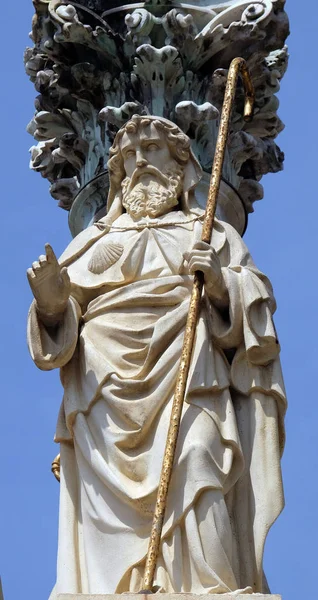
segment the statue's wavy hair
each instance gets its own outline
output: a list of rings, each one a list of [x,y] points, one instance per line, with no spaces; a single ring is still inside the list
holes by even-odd
[[[187,135],[182,132],[178,126],[171,122],[164,119],[159,119],[155,117],[135,115],[118,131],[113,145],[110,150],[110,157],[108,163],[109,176],[110,182],[109,198],[111,203],[125,176],[124,161],[121,153],[120,146],[121,141],[125,133],[129,133],[134,134],[138,133],[139,129],[146,127],[153,123],[157,130],[165,133],[167,142],[172,158],[181,166],[185,166],[188,162],[190,158],[190,141]]]

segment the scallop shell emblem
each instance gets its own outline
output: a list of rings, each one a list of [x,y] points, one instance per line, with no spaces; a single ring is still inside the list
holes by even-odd
[[[106,243],[99,243],[95,249],[90,260],[88,264],[88,269],[91,273],[96,274],[100,274],[102,273],[118,261],[121,256],[123,252],[124,248],[121,244],[112,242]]]

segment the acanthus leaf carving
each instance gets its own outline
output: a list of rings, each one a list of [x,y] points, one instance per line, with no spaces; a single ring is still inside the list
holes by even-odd
[[[247,213],[249,214],[255,211],[253,205],[255,201],[263,200],[264,194],[263,188],[261,184],[253,179],[242,179],[238,188],[238,191],[242,199]]]
[[[77,131],[73,124],[71,118],[71,110],[63,109],[54,113],[43,111],[38,112],[27,127],[28,132],[32,134],[37,141],[44,141],[53,138],[60,137],[65,133],[73,133]]]
[[[131,49],[128,50],[128,54],[132,54],[141,44],[151,44],[151,40],[150,35],[154,26],[161,22],[156,17],[146,10],[142,8],[138,8],[132,13],[127,14],[125,18],[125,23],[129,32],[126,37],[126,46]]]
[[[71,206],[71,194],[105,170],[110,146],[117,130],[134,114],[155,114],[176,121],[190,135],[193,148],[205,170],[211,169],[217,130],[217,118],[212,119],[210,109],[200,113],[200,107],[211,105],[219,112],[222,106],[228,67],[232,59],[239,54],[247,59],[256,91],[255,117],[252,123],[245,124],[242,118],[243,88],[238,89],[230,127],[230,139],[226,161],[226,178],[248,196],[254,192],[260,197],[259,187],[251,184],[244,186],[244,181],[255,181],[256,173],[282,167],[282,158],[273,159],[274,138],[284,128],[277,114],[278,102],[275,96],[287,66],[288,51],[284,45],[289,28],[283,0],[241,0],[212,4],[202,10],[199,4],[148,1],[141,7],[130,4],[108,11],[100,0],[34,0],[36,12],[32,26],[32,36],[35,46],[24,53],[26,70],[39,95],[35,99],[36,114],[28,129],[40,143],[31,152],[31,166],[51,181],[55,197],[61,192],[61,202],[64,208]],[[262,150],[272,158],[258,170],[256,158],[247,158],[238,169],[242,156],[251,153],[251,136],[258,147],[262,139],[265,145]],[[58,185],[58,179],[74,181],[78,182],[67,189]],[[245,133],[233,144],[233,134]]]
[[[80,188],[80,185],[76,176],[70,178],[60,178],[51,185],[50,189],[50,193],[53,198],[57,200],[59,207],[65,210],[70,210],[74,199]]]
[[[193,18],[190,14],[185,14],[177,9],[173,9],[163,18],[163,26],[167,36],[166,39],[166,44],[174,46],[178,49],[180,54],[185,64],[190,64],[192,58],[198,54],[199,47],[198,46],[195,39],[198,33],[198,31]]]
[[[121,126],[131,118],[133,114],[143,114],[144,110],[142,106],[136,102],[125,102],[121,107],[108,106],[102,109],[99,114],[99,119],[113,125],[119,129]]]
[[[180,121],[180,125],[186,134],[191,124],[196,125],[202,122],[216,119],[219,115],[219,111],[211,103],[207,102],[201,105],[197,105],[194,101],[182,101],[177,104],[175,108],[176,115],[177,115]]]
[[[64,49],[62,45],[66,43],[75,45],[81,45],[94,51],[99,55],[99,60],[103,62],[108,61],[120,70],[123,67],[121,57],[120,59],[122,42],[121,37],[115,34],[103,19],[95,15],[95,28],[89,24],[83,23],[79,17],[78,12],[71,2],[67,5],[61,0],[52,0],[48,3],[41,0],[38,3],[39,9],[33,23],[32,34],[32,38],[35,43],[42,51],[47,53],[53,59],[59,58],[63,62],[63,57]],[[81,10],[90,14],[95,14],[83,6]],[[47,7],[45,12],[43,5]]]
[[[176,98],[182,93],[184,86],[184,78],[181,60],[178,51],[172,46],[165,46],[159,49],[147,44],[141,46],[137,49],[132,79],[133,85],[139,95],[139,99],[150,106],[152,114],[160,116],[169,116],[169,107],[174,105]]]

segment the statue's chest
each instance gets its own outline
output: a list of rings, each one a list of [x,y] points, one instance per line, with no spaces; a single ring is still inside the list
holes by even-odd
[[[123,230],[115,228],[99,241],[94,244],[91,249],[70,268],[70,275],[73,283],[82,288],[94,288],[97,294],[101,286],[117,287],[139,280],[184,274],[184,254],[192,249],[197,237],[191,225],[188,226],[145,227],[139,230],[131,228]]]
[[[169,228],[147,228],[142,231],[134,241],[133,245],[127,244],[127,249],[123,256],[120,266],[122,272],[125,277],[133,274],[135,279],[140,279],[152,277],[175,275],[182,272],[184,264],[184,253],[190,251],[194,242],[193,235],[193,231],[181,227]]]

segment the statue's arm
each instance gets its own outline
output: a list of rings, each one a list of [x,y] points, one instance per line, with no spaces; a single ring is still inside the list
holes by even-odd
[[[224,246],[224,253],[219,256],[211,246],[203,242],[198,242],[187,257],[190,272],[194,273],[197,269],[204,273],[205,291],[210,300],[213,326],[213,337],[223,349],[245,348],[248,358],[253,364],[266,365],[277,357],[280,349],[272,316],[276,306],[270,283],[266,277],[256,268],[244,243],[238,234],[231,227],[227,225],[227,250]]]
[[[221,312],[215,307],[215,303],[211,301],[211,306],[213,326],[213,335],[222,348],[244,348],[248,361],[252,364],[265,366],[277,358],[280,350],[273,318],[276,307],[275,299],[270,281],[255,265],[249,251],[241,237],[229,224],[223,224],[226,235],[226,243],[219,254],[223,282],[227,290],[228,300],[228,310]]]
[[[39,368],[46,370],[64,366],[71,359],[77,344],[78,334],[78,327],[81,311],[78,303],[71,295],[71,284],[66,268],[61,268],[51,247],[47,243],[45,255],[41,255],[27,272],[28,280],[34,296],[34,300],[30,309],[28,321],[28,343],[31,355],[34,361]]]

